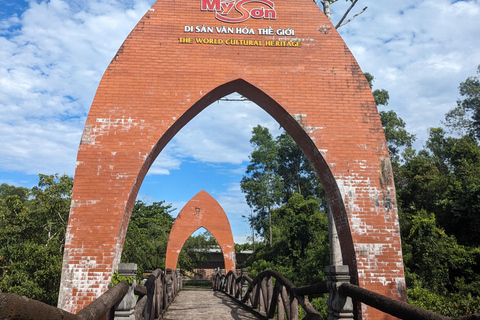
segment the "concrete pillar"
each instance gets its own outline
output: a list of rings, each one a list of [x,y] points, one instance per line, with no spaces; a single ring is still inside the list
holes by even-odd
[[[134,279],[131,284],[129,289],[127,293],[121,301],[116,305],[115,309],[114,320],[135,320],[134,312],[137,301],[134,291],[136,284],[136,280]],[[137,265],[133,263],[120,263],[118,266],[118,272],[119,276],[124,277],[131,277],[135,278],[137,270]]]
[[[329,289],[329,297],[327,302],[328,308],[328,320],[354,320],[353,309],[353,305],[352,301],[350,297],[343,296],[338,293],[338,287],[343,283],[350,283],[349,267],[346,265],[335,265],[326,267],[327,285]]]

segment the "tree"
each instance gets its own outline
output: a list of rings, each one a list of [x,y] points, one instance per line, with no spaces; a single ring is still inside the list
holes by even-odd
[[[449,111],[446,116],[445,125],[454,132],[462,135],[466,134],[470,134],[474,136],[478,139],[480,139],[480,64],[477,68],[477,76],[473,76],[469,77],[463,82],[459,86],[460,95],[464,98],[457,100],[457,107]]]
[[[141,201],[137,201],[132,212],[122,253],[122,261],[136,263],[140,272],[165,267],[165,262],[166,252],[169,235],[175,219],[169,214],[173,211],[171,205],[165,205],[164,201],[158,202],[148,205]]]
[[[13,186],[4,183],[0,185],[0,199],[6,199],[7,196],[12,196],[17,195],[22,203],[29,199],[28,198],[30,190],[27,188]]]
[[[247,261],[252,277],[266,269],[275,269],[299,286],[313,283],[317,281],[325,280],[324,269],[329,262],[328,221],[325,213],[319,210],[319,200],[311,196],[305,198],[297,193],[290,198],[287,203],[272,211],[274,238],[273,246],[259,248]]]
[[[479,275],[480,255],[479,241],[480,221],[478,215],[480,203],[480,149],[478,143],[471,134],[459,138],[448,136],[443,128],[431,128],[429,138],[426,143],[426,148],[418,152],[407,150],[395,176],[399,209],[407,284],[407,292],[410,303],[452,317],[478,312],[480,305],[480,279]]]
[[[400,153],[402,149],[407,148],[411,148],[415,139],[415,135],[409,133],[405,128],[407,124],[392,110],[387,111],[379,111],[381,120],[388,146],[390,155],[393,161],[399,161],[400,157]]]
[[[387,90],[383,89],[377,89],[373,90],[373,84],[375,80],[374,76],[367,72],[364,74],[367,80],[370,87],[373,91],[372,91],[377,107],[380,106],[387,106],[389,101],[389,94]]]
[[[356,4],[357,4],[358,0],[346,0],[347,2],[351,2],[351,6],[347,9],[342,17],[336,25],[335,28],[339,29],[338,28],[345,25],[350,22],[359,15],[366,11],[367,7],[365,7],[359,12],[354,15],[349,19],[346,22],[345,20],[350,12]],[[330,21],[332,18],[332,14],[331,5],[339,0],[321,0],[319,1],[323,8],[323,10],[325,14],[328,18]],[[318,1],[314,0],[314,2],[318,3]]]
[[[404,214],[414,214],[421,210],[435,213],[439,225],[450,235],[454,235],[461,245],[480,246],[480,217],[478,213],[480,209],[480,145],[472,136],[468,135],[458,138],[447,136],[445,131],[441,128],[431,128],[429,138],[426,143],[426,149],[417,152],[411,152],[404,158],[405,163],[397,172],[396,178],[397,198]]]
[[[407,285],[407,291],[410,303],[448,316],[455,317],[476,312],[480,307],[480,300],[478,296],[480,292],[480,278],[477,265],[480,260],[480,249],[467,247],[457,244],[455,237],[447,235],[443,230],[437,226],[435,215],[424,210],[421,210],[414,215],[410,215],[408,221],[404,221],[403,232],[403,246]]]
[[[66,229],[69,212],[73,179],[65,175],[45,175],[39,174],[39,185],[28,191],[24,188],[2,185],[0,195],[0,244],[0,290],[18,295],[22,295],[54,305],[57,301],[60,280]],[[31,200],[26,196],[30,194]]]
[[[396,162],[400,161],[400,151],[406,148],[411,148],[413,143],[415,140],[415,135],[409,133],[406,129],[406,123],[392,110],[387,111],[379,111],[380,116],[391,158],[394,165],[394,170],[398,166]],[[387,90],[383,89],[376,89],[372,91],[377,107],[382,106],[387,106],[389,102],[389,94]],[[369,73],[364,73],[371,89],[373,88],[374,77]]]
[[[288,133],[284,132],[277,137],[275,141],[278,147],[277,159],[278,165],[275,171],[281,178],[283,182],[283,203],[287,203],[290,198],[296,193],[305,196],[303,197],[314,196],[320,200],[323,208],[325,208],[326,204],[325,193],[313,167],[308,160],[303,152]]]
[[[211,233],[206,230],[204,232],[194,236],[190,236],[184,244],[180,253],[178,263],[179,267],[183,272],[187,271],[193,273],[195,268],[199,265],[208,261],[210,249],[214,248],[219,247],[218,243]]]
[[[455,235],[461,244],[480,246],[480,240],[480,197],[480,144],[471,136],[467,135],[460,138],[446,137],[444,132],[441,128],[431,129],[430,139],[427,142],[427,146],[431,151],[437,162],[437,167],[445,182],[444,197],[439,199],[437,207],[437,217],[442,227],[450,234]]]
[[[247,168],[246,174],[242,179],[241,184],[242,190],[246,195],[247,202],[257,215],[254,218],[253,224],[260,235],[271,222],[266,223],[266,217],[269,217],[268,211],[276,206],[287,203],[290,198],[296,193],[306,196],[314,196],[321,201],[322,208],[326,208],[326,197],[322,186],[312,166],[300,148],[295,142],[291,136],[284,132],[274,139],[268,129],[259,125],[253,129],[251,142],[255,148],[250,157],[251,162]]]
[[[246,174],[242,177],[241,184],[241,191],[246,194],[247,204],[254,209],[256,215],[251,223],[256,228],[257,232],[263,235],[265,239],[269,239],[270,246],[272,244],[271,209],[281,201],[283,186],[280,176],[275,173],[279,165],[277,160],[278,148],[268,129],[259,125],[252,129],[252,137],[250,141],[254,149],[250,156],[250,163],[247,167]],[[268,228],[268,237],[264,232]],[[268,224],[265,223],[268,218]]]

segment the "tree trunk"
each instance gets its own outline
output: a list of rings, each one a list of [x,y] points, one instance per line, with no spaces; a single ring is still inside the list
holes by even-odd
[[[333,1],[326,0],[322,0],[324,1],[321,1],[324,10],[323,10],[328,19],[331,20],[331,17],[332,13],[330,7],[330,6]]]
[[[273,243],[272,238],[272,227],[271,216],[271,212],[270,208],[268,208],[269,224],[269,240],[270,246],[271,248]]]

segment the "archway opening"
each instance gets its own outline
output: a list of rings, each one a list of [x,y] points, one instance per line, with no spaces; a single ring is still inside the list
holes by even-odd
[[[295,137],[299,146],[303,146],[302,151],[309,150],[309,159],[319,176],[322,176],[324,181],[330,182],[329,190],[326,190],[331,198],[333,203],[337,202],[336,210],[338,218],[346,220],[346,216],[342,217],[343,205],[338,206],[338,202],[341,198],[335,183],[332,188],[331,180],[333,178],[330,172],[324,172],[328,169],[317,149],[313,144],[302,126],[302,118],[294,119],[286,113],[286,111],[273,100],[260,90],[252,86],[243,80],[239,79],[226,84],[215,89],[205,96],[210,98],[205,101],[199,101],[183,116],[187,119],[179,119],[178,122],[184,122],[186,125],[180,129],[177,129],[168,145],[161,152],[155,163],[172,160],[172,150],[178,149],[180,143],[177,141],[183,139],[183,143],[190,138],[198,138],[201,140],[206,138],[198,134],[195,127],[195,122],[208,122],[209,126],[215,128],[215,123],[221,123],[222,121],[215,118],[219,115],[223,113],[224,117],[235,119],[239,112],[238,108],[232,114],[232,109],[226,106],[231,105],[234,99],[237,103],[244,104],[243,109],[239,111],[247,119],[253,110],[260,111],[263,124],[267,121],[267,125],[276,136],[290,131]],[[189,192],[196,192],[200,189],[205,189],[204,185],[214,179],[208,179],[208,173],[202,177],[201,171],[209,172],[208,167],[216,166],[216,169],[225,170],[226,166],[222,166],[221,161],[198,161],[198,159],[207,159],[211,155],[207,153],[201,155],[196,159],[192,157],[186,157],[178,167],[187,167],[192,174],[198,177],[192,181],[185,181],[173,172],[179,173],[182,170],[172,170],[165,180],[176,180],[176,183],[184,194],[183,204],[192,196],[185,192],[187,186],[192,185],[194,189]],[[246,233],[250,234],[254,228],[251,217],[252,213],[251,208],[245,205],[245,200],[243,199],[244,205],[243,212],[236,211],[235,214],[230,214],[229,218],[232,222],[235,235],[235,227],[241,224],[245,226],[245,223],[240,223],[241,217],[250,215],[249,224],[247,224],[246,232],[244,227],[244,244],[247,239]],[[159,186],[169,186],[157,191],[162,196],[172,190],[172,183],[164,182],[160,182],[158,178],[150,174],[143,183],[144,186],[150,185]],[[259,122],[255,122],[250,125],[243,125],[243,130],[248,132],[247,139],[251,137],[251,129]],[[165,173],[165,167],[160,166],[153,164],[151,171],[158,173]],[[152,197],[152,193],[144,192],[142,188],[139,193],[139,198],[147,199]],[[194,166],[192,164],[196,160],[203,165],[203,169],[192,172]],[[239,181],[241,177],[237,175],[236,196],[245,197],[239,190]],[[170,203],[182,204],[182,199],[176,199],[172,201],[165,197],[161,199]],[[349,229],[347,236],[343,232],[344,242],[351,244],[346,248],[352,248],[351,239],[349,241]],[[199,140],[191,139],[194,141],[188,141],[194,146],[201,146],[202,144]],[[245,168],[245,154],[237,169]],[[217,136],[224,138],[226,135],[217,132]],[[208,148],[210,141],[208,140],[203,140],[204,147],[206,142]],[[276,116],[276,119],[264,112],[267,111]],[[183,131],[187,129],[187,134],[182,138]],[[229,160],[238,165],[238,160]],[[162,139],[160,139],[157,148],[162,144]],[[354,255],[350,255],[350,264]],[[244,94],[251,97],[250,99],[241,94]],[[195,129],[188,128],[192,125]],[[245,99],[247,101],[237,101]],[[227,95],[232,92],[235,94]],[[263,104],[259,107],[258,103]],[[227,94],[225,97],[221,94]],[[283,126],[282,130],[279,126]],[[332,199],[332,194],[335,195]]]
[[[205,228],[201,227],[194,232],[184,243],[181,250],[178,261],[178,268],[182,270],[189,279],[199,280],[210,279],[213,273],[216,268],[224,269],[225,265],[221,248],[213,235]]]
[[[280,2],[275,6],[279,19],[275,21],[252,20],[248,23],[254,34],[256,28],[294,29],[296,48],[274,47],[266,33],[254,35],[263,47],[220,45],[225,40],[243,38],[245,35],[217,34],[218,44],[203,44],[179,40],[186,37],[186,25],[200,25],[208,20],[213,29],[222,25],[212,14],[206,15],[193,1],[179,0],[173,2],[157,1],[141,20],[112,61],[100,83],[87,120],[78,153],[70,219],[65,248],[59,306],[73,312],[80,309],[105,290],[113,269],[118,265],[132,209],[145,176],[158,155],[177,132],[210,104],[227,95],[236,92],[256,103],[274,118],[293,138],[313,165],[326,191],[340,238],[343,262],[349,265],[356,284],[389,296],[402,297],[404,281],[395,194],[385,138],[370,88],[355,60],[336,31],[319,32],[318,23],[331,28],[330,22],[311,1]],[[178,19],[179,7],[187,19]]]

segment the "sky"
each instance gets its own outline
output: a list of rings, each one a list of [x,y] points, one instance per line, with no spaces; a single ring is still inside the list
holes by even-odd
[[[0,0],[0,182],[30,188],[38,183],[38,174],[67,174],[73,177],[77,151],[83,127],[98,84],[109,63],[124,40],[143,15],[154,4],[153,0]],[[428,136],[428,128],[440,126],[446,112],[457,104],[459,83],[474,75],[480,62],[480,0],[461,1],[439,0],[359,0],[352,14],[367,6],[366,11],[348,24],[340,28],[339,32],[357,60],[362,70],[375,76],[374,89],[387,89],[390,95],[390,104],[380,110],[393,110],[407,123],[407,130],[417,136],[416,149],[422,148]],[[249,143],[252,128],[258,124],[266,126],[275,134],[280,133],[278,124],[259,107],[249,102],[216,102],[183,128],[162,152],[149,172],[137,198],[146,202],[161,201],[172,204],[179,211],[199,190],[205,190],[217,200],[227,213],[237,243],[244,243],[250,234],[249,225],[245,218],[250,212],[239,184],[246,167],[252,148]],[[349,3],[341,0],[332,6],[334,22],[338,21]]]

